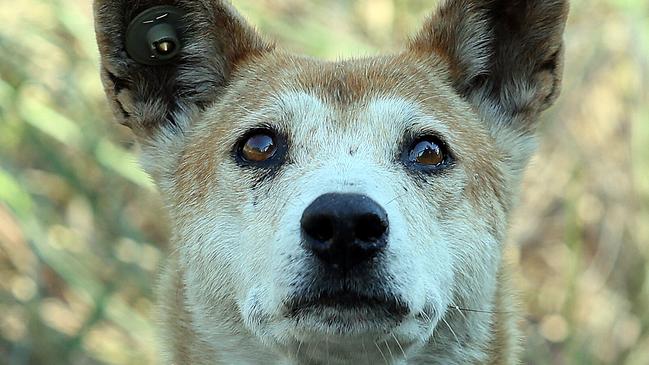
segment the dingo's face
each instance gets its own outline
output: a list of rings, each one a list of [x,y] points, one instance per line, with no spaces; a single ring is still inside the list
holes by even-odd
[[[397,338],[403,346],[428,339],[450,305],[474,308],[489,305],[488,294],[493,292],[507,205],[508,174],[505,155],[470,106],[450,91],[443,81],[429,76],[442,72],[420,60],[405,56],[337,64],[274,56],[256,61],[243,75],[237,76],[219,104],[209,108],[189,132],[175,172],[165,192],[174,198],[171,207],[178,229],[180,260],[187,264],[188,295],[195,300],[196,315],[207,326],[221,317],[222,308],[216,305],[221,295],[232,295],[247,327],[269,344],[285,347],[327,339],[333,344],[355,346]]]
[[[508,212],[515,197],[521,170],[532,151],[534,119],[557,95],[561,66],[561,33],[565,19],[565,3],[558,1],[504,5],[486,1],[482,7],[462,1],[448,2],[404,52],[391,56],[332,63],[287,55],[264,43],[226,4],[205,1],[204,7],[182,3],[189,23],[182,58],[161,67],[138,65],[115,50],[115,28],[107,25],[129,5],[98,2],[98,37],[104,59],[104,81],[118,116],[135,130],[143,142],[145,164],[167,199],[174,225],[174,239],[182,270],[186,303],[197,333],[207,341],[217,341],[224,335],[223,324],[240,324],[269,348],[315,360],[340,353],[340,361],[350,361],[356,350],[384,342],[386,351],[398,353],[425,345],[439,328],[450,327],[450,312],[459,308],[492,309]],[[476,327],[476,337],[488,331],[488,321]]]

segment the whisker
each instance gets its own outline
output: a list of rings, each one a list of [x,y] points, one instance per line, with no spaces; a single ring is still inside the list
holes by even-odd
[[[407,360],[407,356],[402,346],[393,332],[392,334],[391,334],[393,338],[398,346],[403,355],[405,360]]]
[[[451,305],[451,307],[457,310],[460,314],[466,323],[467,319],[467,318],[463,311],[459,310],[459,307],[455,305]]]
[[[461,312],[471,312],[475,313],[494,314],[512,314],[516,312],[510,311],[495,311],[481,310],[473,309],[463,308],[456,306],[450,306],[453,308]]]
[[[432,321],[429,315],[424,311],[422,311],[421,314],[425,319],[426,321],[431,322],[432,322]]]
[[[450,325],[446,320],[445,318],[442,318],[442,320],[447,326],[454,337],[457,343],[461,346],[461,341],[460,343],[459,339],[456,334],[453,330]]]
[[[385,204],[386,206],[399,199],[407,195],[409,193],[404,193],[396,196]]]
[[[296,360],[299,360],[299,356],[300,350],[302,346],[303,342],[298,340],[298,345],[295,357]]]
[[[374,343],[375,345],[380,354],[383,359],[385,363],[385,364],[389,364],[388,361],[383,352],[380,348],[380,347],[375,341]]]
[[[388,350],[392,364],[394,361],[394,357],[388,342],[387,340],[384,340],[384,344],[385,344]]]

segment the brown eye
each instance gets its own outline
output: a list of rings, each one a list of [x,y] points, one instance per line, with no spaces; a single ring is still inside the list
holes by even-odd
[[[274,157],[277,151],[277,145],[275,136],[269,132],[258,132],[260,133],[253,134],[246,140],[241,149],[241,155],[243,159],[249,162],[257,163],[266,161]]]
[[[445,156],[441,148],[438,144],[433,141],[427,140],[422,140],[415,144],[410,153],[410,161],[413,162],[424,165],[438,165],[444,162]]]
[[[432,172],[449,167],[452,162],[452,158],[445,145],[440,139],[434,136],[425,136],[417,139],[413,142],[408,150],[404,151],[403,158],[406,165],[412,168],[425,171]]]

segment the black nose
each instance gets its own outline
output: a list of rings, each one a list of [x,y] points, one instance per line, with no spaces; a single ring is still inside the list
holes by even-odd
[[[319,197],[307,207],[303,214],[301,221],[302,232],[307,248],[313,252],[321,261],[336,268],[349,269],[369,260],[374,257],[387,246],[388,222],[387,213],[378,203],[366,196],[357,194],[330,193]]]

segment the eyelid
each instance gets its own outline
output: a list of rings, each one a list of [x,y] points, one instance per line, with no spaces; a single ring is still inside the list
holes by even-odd
[[[453,160],[457,160],[457,156],[454,150],[447,141],[450,140],[443,135],[443,134],[438,131],[431,128],[421,127],[416,128],[410,128],[406,130],[402,144],[405,148],[409,148],[416,141],[423,138],[428,136],[433,137],[437,140],[439,145]]]

